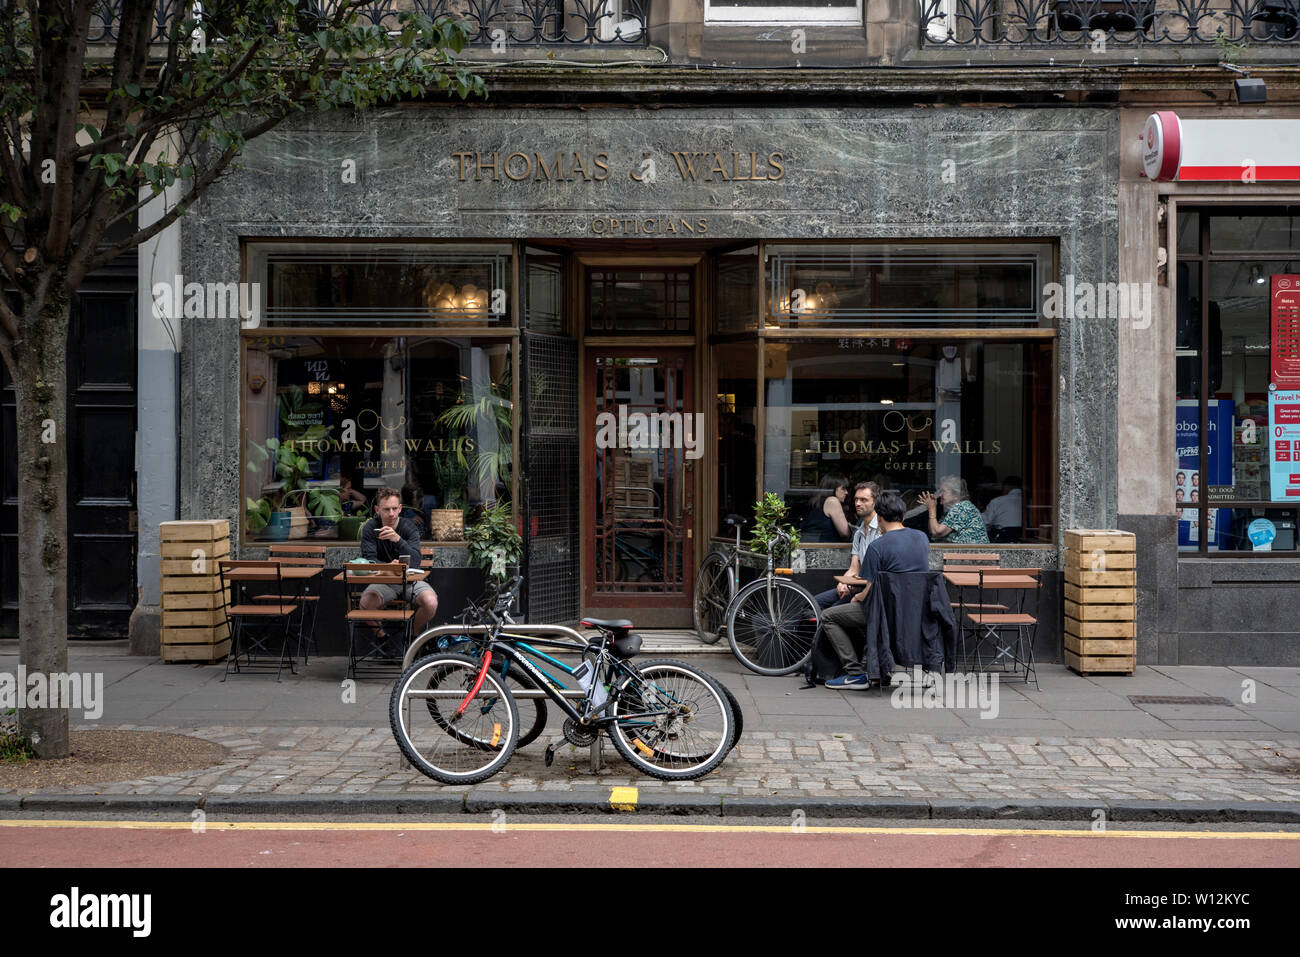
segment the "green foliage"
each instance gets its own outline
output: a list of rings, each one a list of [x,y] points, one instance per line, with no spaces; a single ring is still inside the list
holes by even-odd
[[[779,562],[782,556],[789,557],[798,549],[800,539],[794,527],[785,521],[788,510],[782,498],[771,492],[767,492],[755,505],[755,521],[752,527],[749,549],[755,552],[766,553],[771,551],[778,541],[777,530],[783,530],[790,540],[788,555],[783,548],[775,557]]]
[[[271,503],[263,497],[256,500],[246,497],[245,527],[248,531],[254,533],[262,531],[269,522],[272,509]]]
[[[496,449],[489,449],[478,443],[470,459],[461,448],[454,454],[458,464],[468,470],[468,477],[476,483],[485,482],[495,488],[497,482],[509,480],[512,461],[512,443],[514,423],[514,411],[512,399],[512,377],[508,365],[501,377],[487,386],[465,379],[458,403],[443,411],[437,419],[439,424],[461,435],[468,435],[494,429],[497,437]]]
[[[0,715],[0,762],[25,763],[28,759],[35,758],[37,754],[30,740],[20,732],[17,726],[15,709],[10,708]]]
[[[504,581],[508,576],[506,569],[508,565],[517,565],[522,557],[522,539],[516,526],[508,503],[498,502],[485,508],[479,521],[466,530],[465,536],[469,549],[470,563],[484,570],[490,579]]]
[[[433,461],[432,472],[441,497],[442,508],[464,508],[466,504],[466,489],[468,477],[468,470],[463,454],[449,454],[437,456]]]

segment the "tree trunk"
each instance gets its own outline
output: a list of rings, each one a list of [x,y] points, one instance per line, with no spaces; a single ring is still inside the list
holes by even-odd
[[[29,302],[22,317],[22,335],[14,347],[18,472],[19,658],[30,680],[32,674],[66,673],[68,663],[67,630],[68,536],[67,484],[69,436],[67,432],[67,351],[71,298],[61,271],[44,284],[44,296]],[[20,709],[19,730],[33,738],[38,756],[45,758],[66,757],[69,753],[69,713],[63,701],[60,708]],[[27,699],[18,688],[20,705]]]

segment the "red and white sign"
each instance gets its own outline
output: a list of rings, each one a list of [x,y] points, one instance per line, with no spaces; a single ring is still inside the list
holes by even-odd
[[[1300,275],[1275,274],[1271,278],[1270,293],[1271,362],[1270,367],[1270,381],[1280,389],[1291,389],[1300,388]]]
[[[1300,119],[1186,119],[1171,111],[1160,111],[1149,116],[1143,135],[1143,171],[1148,178],[1158,181],[1229,181],[1246,183],[1300,180]]]

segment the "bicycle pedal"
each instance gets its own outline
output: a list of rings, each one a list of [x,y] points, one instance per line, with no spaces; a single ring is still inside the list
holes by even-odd
[[[550,743],[545,750],[544,762],[546,767],[551,767],[553,763],[557,746],[555,742]]]

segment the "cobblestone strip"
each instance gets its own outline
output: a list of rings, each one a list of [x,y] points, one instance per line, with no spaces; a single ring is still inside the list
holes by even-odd
[[[603,771],[591,773],[587,751],[562,747],[552,768],[544,767],[543,740],[516,752],[505,770],[479,788],[513,793],[560,792],[631,784],[658,793],[789,797],[906,796],[916,799],[1027,800],[1031,799],[1300,802],[1300,739],[1225,740],[1002,736],[975,737],[933,734],[830,735],[803,731],[749,733],[715,773],[695,782],[654,782],[635,773],[607,746]],[[246,794],[303,795],[429,794],[454,791],[401,766],[392,736],[373,728],[134,728],[188,733],[226,746],[231,755],[216,767],[139,780],[75,786],[61,793],[201,796]]]

